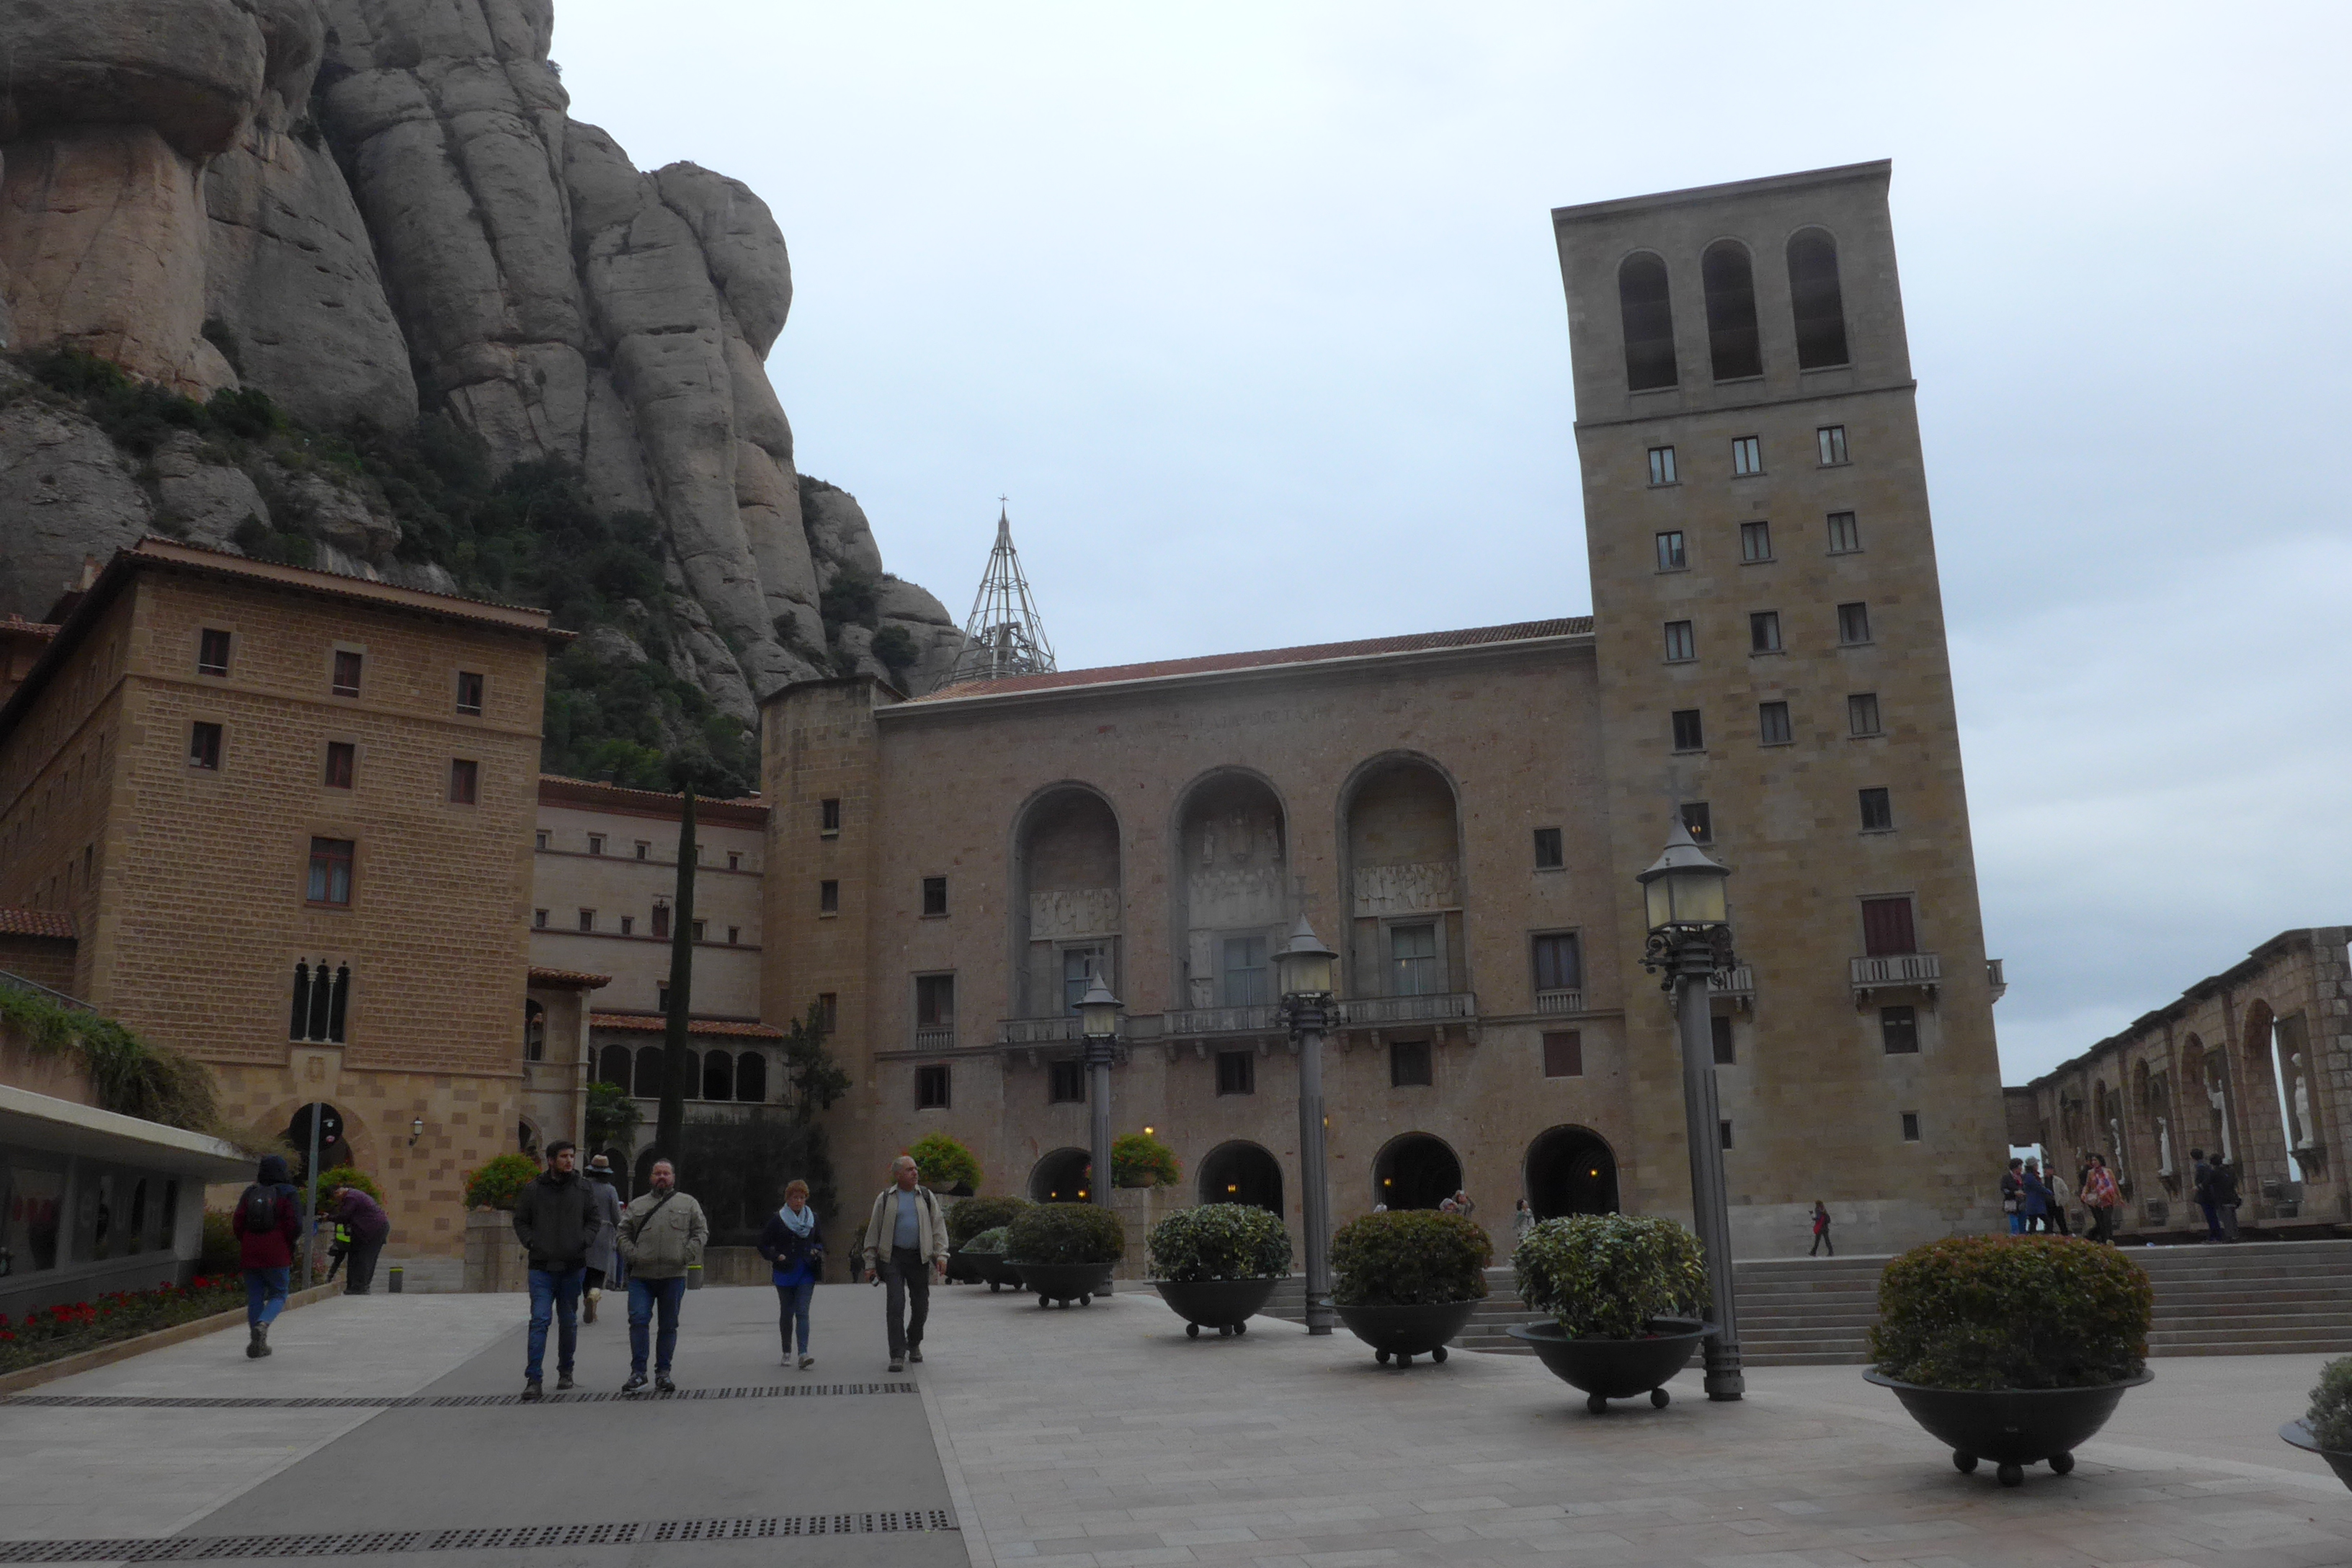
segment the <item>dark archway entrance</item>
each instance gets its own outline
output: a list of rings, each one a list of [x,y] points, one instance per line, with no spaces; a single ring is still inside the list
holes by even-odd
[[[1376,1158],[1374,1168],[1374,1202],[1391,1209],[1434,1209],[1464,1185],[1461,1163],[1451,1147],[1434,1136],[1417,1132],[1400,1135],[1384,1146]]]
[[[1616,1161],[1607,1142],[1591,1130],[1576,1126],[1559,1126],[1541,1133],[1529,1145],[1525,1163],[1526,1194],[1538,1221],[1566,1215],[1616,1213],[1619,1209]]]
[[[1087,1173],[1091,1160],[1088,1151],[1066,1147],[1045,1155],[1033,1169],[1029,1184],[1031,1200],[1039,1203],[1087,1201],[1092,1194]]]
[[[1204,1204],[1223,1203],[1246,1205],[1264,1208],[1279,1216],[1284,1214],[1284,1184],[1280,1164],[1269,1152],[1254,1142],[1236,1141],[1218,1146],[1199,1165],[1200,1201]]]
[[[344,1136],[344,1119],[338,1109],[324,1102],[314,1102],[297,1108],[283,1136],[296,1152],[289,1165],[305,1180],[309,1177],[305,1165],[309,1152],[313,1115],[318,1116],[319,1171],[322,1173],[350,1163],[349,1146]]]

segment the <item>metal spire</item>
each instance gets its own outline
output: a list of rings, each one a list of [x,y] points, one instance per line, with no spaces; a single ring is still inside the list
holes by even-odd
[[[1055,671],[1056,666],[1012,541],[1004,498],[1001,498],[1000,518],[994,544],[966,627],[966,646],[948,679],[948,685]]]

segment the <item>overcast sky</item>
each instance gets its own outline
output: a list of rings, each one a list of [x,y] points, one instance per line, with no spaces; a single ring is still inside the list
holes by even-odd
[[[772,205],[791,247],[797,298],[770,365],[797,433],[800,468],[859,495],[891,567],[966,614],[1002,495],[1064,668],[1589,612],[1564,304],[1548,216],[1552,206],[1869,159],[1894,159],[1894,213],[1948,618],[1988,938],[2012,984],[1997,1014],[2007,1081],[2046,1070],[2285,928],[2352,920],[2347,679],[2352,640],[2344,366],[2352,359],[2352,218],[2341,64],[2352,52],[2352,8],[2314,5],[810,5],[774,0],[558,0],[555,48],[577,117],[606,126],[644,168],[688,158],[744,180]]]

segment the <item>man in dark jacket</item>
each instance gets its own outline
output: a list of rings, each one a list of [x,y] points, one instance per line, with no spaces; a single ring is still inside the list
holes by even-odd
[[[369,1294],[377,1259],[389,1236],[389,1218],[372,1196],[356,1187],[345,1186],[333,1190],[329,1216],[339,1229],[349,1233],[346,1294]]]
[[[577,1310],[585,1281],[585,1258],[598,1226],[595,1199],[575,1171],[576,1148],[570,1141],[560,1141],[550,1146],[548,1166],[518,1197],[513,1220],[514,1229],[528,1253],[530,1309],[525,1389],[521,1397],[529,1402],[541,1398],[542,1364],[551,1316],[560,1317],[558,1391],[571,1389],[578,1332]]]
[[[2212,1192],[2212,1169],[2202,1148],[2192,1148],[2192,1195],[2208,1226],[2208,1242],[2220,1243],[2223,1238]]]
[[[295,1247],[301,1234],[300,1205],[289,1179],[288,1162],[275,1153],[260,1159],[256,1181],[240,1197],[232,1217],[232,1227],[240,1243],[240,1262],[247,1290],[249,1339],[247,1355],[253,1359],[271,1354],[267,1330],[286,1306]]]
[[[2216,1153],[2210,1158],[2210,1189],[2215,1215],[2219,1221],[2223,1240],[2237,1243],[2241,1238],[2237,1215],[2242,1201],[2237,1173],[2223,1154]]]

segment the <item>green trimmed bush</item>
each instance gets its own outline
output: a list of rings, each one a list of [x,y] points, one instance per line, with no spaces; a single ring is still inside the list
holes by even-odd
[[[341,1186],[352,1187],[364,1193],[382,1205],[383,1197],[381,1188],[366,1173],[350,1165],[341,1165],[322,1171],[319,1183],[319,1214],[325,1215],[333,1205],[333,1189]]]
[[[1530,1305],[1551,1315],[1573,1337],[1621,1339],[1641,1338],[1650,1319],[1660,1317],[1704,1318],[1707,1287],[1703,1254],[1696,1237],[1678,1222],[1662,1217],[1614,1214],[1567,1216],[1542,1222],[1522,1241],[1511,1257],[1519,1296]]]
[[[1260,1206],[1216,1203],[1178,1211],[1153,1226],[1146,1239],[1153,1278],[1181,1282],[1274,1278],[1287,1275],[1292,1260],[1292,1245],[1280,1217]]]
[[[1047,1204],[1030,1206],[1008,1224],[1007,1255],[1014,1261],[1035,1264],[1109,1264],[1118,1262],[1126,1253],[1124,1225],[1111,1210],[1090,1204]]]
[[[465,1203],[468,1208],[485,1208],[512,1211],[522,1188],[540,1174],[540,1165],[529,1156],[517,1152],[497,1155],[478,1169],[466,1173]]]
[[[2153,1290],[2146,1273],[2119,1250],[2084,1239],[2046,1236],[2002,1237],[1955,1237],[1916,1247],[1895,1258],[1882,1273],[1879,1293],[1881,1321],[1870,1331],[1869,1349],[1881,1374],[1899,1381],[1952,1389],[2036,1389],[2097,1386],[2134,1378],[2144,1369]]]
[[[2352,1356],[2329,1362],[2322,1370],[2319,1384],[2311,1391],[2311,1404],[2305,1420],[2314,1438],[2323,1448],[2336,1452],[2352,1451]]]
[[[1181,1180],[1181,1162],[1171,1148],[1148,1133],[1138,1132],[1118,1135],[1112,1144],[1112,1163],[1116,1187],[1140,1188],[1177,1185]]]
[[[971,1239],[982,1232],[1004,1226],[1025,1209],[1033,1206],[1027,1199],[1011,1195],[971,1198],[959,1202],[948,1210],[944,1222],[952,1247],[967,1247]]]
[[[1482,1299],[1488,1293],[1483,1271],[1492,1259],[1491,1243],[1483,1228],[1465,1216],[1428,1210],[1403,1210],[1365,1215],[1341,1227],[1332,1238],[1330,1258],[1335,1279],[1335,1302],[1342,1306],[1427,1304]]]
[[[203,1221],[203,1243],[196,1268],[199,1273],[208,1276],[236,1273],[241,1268],[241,1244],[234,1230],[233,1215],[226,1210],[205,1210]]]
[[[1009,1232],[1006,1226],[1000,1226],[977,1233],[962,1244],[962,1250],[968,1253],[984,1253],[1002,1256],[1006,1250]]]
[[[936,1192],[948,1193],[959,1188],[976,1193],[982,1180],[982,1167],[965,1144],[943,1132],[934,1131],[915,1142],[905,1152],[917,1162],[919,1181]]]

